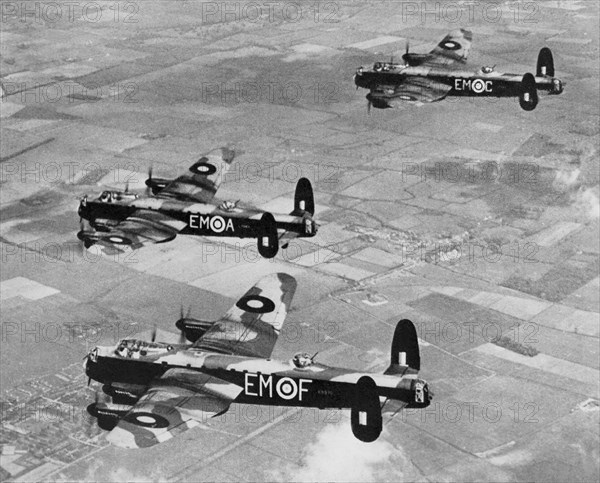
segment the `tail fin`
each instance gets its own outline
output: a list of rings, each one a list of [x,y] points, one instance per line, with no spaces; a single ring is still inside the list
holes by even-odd
[[[536,72],[536,76],[540,77],[545,76],[554,77],[555,73],[554,65],[553,56],[550,49],[545,47],[540,50],[538,57]]]
[[[307,178],[302,178],[298,180],[295,192],[294,207],[294,214],[308,213],[312,216],[315,210],[314,197],[312,186],[310,182]]]
[[[527,73],[523,75],[520,87],[519,100],[520,105],[522,109],[526,111],[530,111],[534,110],[538,103],[539,99],[536,82],[534,77],[532,73]]]
[[[234,159],[236,154],[235,149],[236,148],[232,148],[222,147],[221,150],[222,155],[222,159],[226,162],[229,163],[233,162]]]
[[[413,323],[407,319],[401,319],[397,325],[394,334],[391,347],[391,358],[390,365],[384,374],[403,374],[409,369],[414,370],[411,372],[418,372],[420,369],[420,354],[418,340],[416,330]]]

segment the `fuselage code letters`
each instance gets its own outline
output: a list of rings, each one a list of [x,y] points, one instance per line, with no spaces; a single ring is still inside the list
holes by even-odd
[[[493,83],[491,80],[475,79],[464,79],[458,78],[454,80],[454,89],[457,91],[471,90],[472,92],[479,93],[487,92],[489,93],[493,92]]]
[[[190,214],[188,224],[190,228],[197,229],[208,229],[215,233],[221,233],[225,231],[235,232],[234,227],[231,217],[226,220],[221,216],[205,216],[197,214]]]
[[[306,379],[300,379],[296,380],[289,377],[284,377],[280,379],[275,383],[272,375],[245,373],[244,393],[249,396],[273,398],[273,394],[285,400],[295,400],[302,401],[303,396],[308,390],[305,386],[313,381]]]

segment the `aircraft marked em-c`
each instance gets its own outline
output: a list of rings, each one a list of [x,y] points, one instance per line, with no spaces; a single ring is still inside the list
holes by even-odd
[[[425,103],[440,101],[448,96],[491,97],[518,97],[521,108],[527,111],[535,109],[539,100],[538,91],[544,91],[556,95],[563,92],[564,83],[555,76],[553,56],[549,48],[545,47],[540,50],[537,63],[536,75],[529,73],[522,75],[496,72],[494,67],[485,66],[475,71],[464,68],[470,49],[472,40],[472,33],[464,29],[459,29],[449,33],[430,53],[419,54],[409,52],[408,41],[406,52],[402,57],[404,64],[389,62],[375,62],[371,68],[359,67],[354,77],[355,86],[371,90],[366,97],[368,101],[368,111],[372,106],[380,109],[398,107],[403,102]]]

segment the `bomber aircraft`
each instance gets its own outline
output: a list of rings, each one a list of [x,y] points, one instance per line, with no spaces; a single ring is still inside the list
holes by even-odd
[[[220,148],[221,155],[212,152],[202,157],[190,167],[188,172],[174,179],[152,177],[152,169],[145,183],[152,195],[142,196],[131,192],[126,188],[124,192],[105,190],[96,199],[89,199],[87,195],[81,198],[78,211],[82,225],[77,235],[87,248],[96,243],[120,249],[127,246],[136,249],[147,244],[169,242],[179,234],[217,237],[257,238],[258,252],[265,258],[273,258],[278,252],[280,239],[285,249],[290,238],[315,236],[318,227],[313,218],[315,208],[313,191],[310,181],[305,178],[300,178],[296,186],[293,212],[289,214],[274,214],[231,201],[215,202],[214,197],[234,157],[234,152],[226,148]],[[83,219],[88,221],[92,229],[85,228]]]
[[[471,46],[472,34],[469,30],[459,29],[448,34],[430,53],[418,54],[409,52],[409,45],[407,41],[406,53],[402,57],[405,63],[377,62],[370,68],[359,67],[354,77],[355,86],[371,90],[367,97],[368,107],[385,108],[398,107],[401,102],[423,103],[439,101],[449,96],[490,97],[518,97],[521,108],[527,111],[534,110],[538,103],[538,89],[556,95],[563,92],[563,82],[555,77],[553,56],[549,48],[541,48],[538,57],[536,75],[529,73],[522,75],[496,72],[494,67],[485,66],[474,71],[464,67]]]
[[[168,440],[187,429],[206,423],[208,419],[226,412],[232,403],[322,408],[351,408],[351,430],[360,441],[369,442],[376,440],[382,431],[382,412],[393,416],[405,407],[422,408],[429,406],[432,395],[427,383],[418,376],[420,356],[415,326],[406,318],[397,324],[391,345],[391,364],[383,374],[366,373],[315,363],[316,354],[298,353],[290,361],[271,360],[271,354],[291,304],[297,283],[292,276],[282,273],[265,276],[253,287],[219,321],[209,322],[182,316],[176,323],[182,337],[178,344],[129,339],[122,340],[115,346],[97,346],[85,357],[84,366],[88,378],[102,383],[104,393],[111,396],[111,402],[96,402],[88,406],[88,412],[98,419],[99,427],[111,431],[107,437],[113,445],[128,448],[148,447]]]

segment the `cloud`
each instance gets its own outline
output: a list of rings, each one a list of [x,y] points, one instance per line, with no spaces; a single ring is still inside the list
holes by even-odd
[[[138,473],[134,473],[124,468],[114,468],[109,472],[107,480],[116,483],[133,483],[164,482],[168,481],[165,478],[151,475],[145,475]]]
[[[553,188],[560,191],[565,191],[572,187],[576,184],[581,172],[579,168],[574,170],[557,170],[555,176],[553,183]]]
[[[587,189],[582,189],[577,192],[575,196],[575,205],[580,215],[587,219],[598,219],[600,214],[600,202],[598,196],[597,189],[591,188]]]
[[[305,448],[299,465],[290,465],[269,475],[272,479],[280,481],[309,482],[323,481],[336,482],[414,481],[420,478],[409,459],[405,456],[404,451],[385,440],[383,433],[377,441],[370,443],[364,443],[358,440],[353,436],[348,419],[339,424],[330,424],[318,433],[316,440]]]
[[[116,466],[108,468],[106,462],[96,459],[87,467],[85,475],[74,478],[72,474],[66,475],[64,474],[56,480],[60,482],[75,481],[74,480],[87,482],[102,481],[108,481],[116,483],[132,483],[167,482],[165,478],[156,474],[146,474],[139,472],[133,472],[123,467]]]

